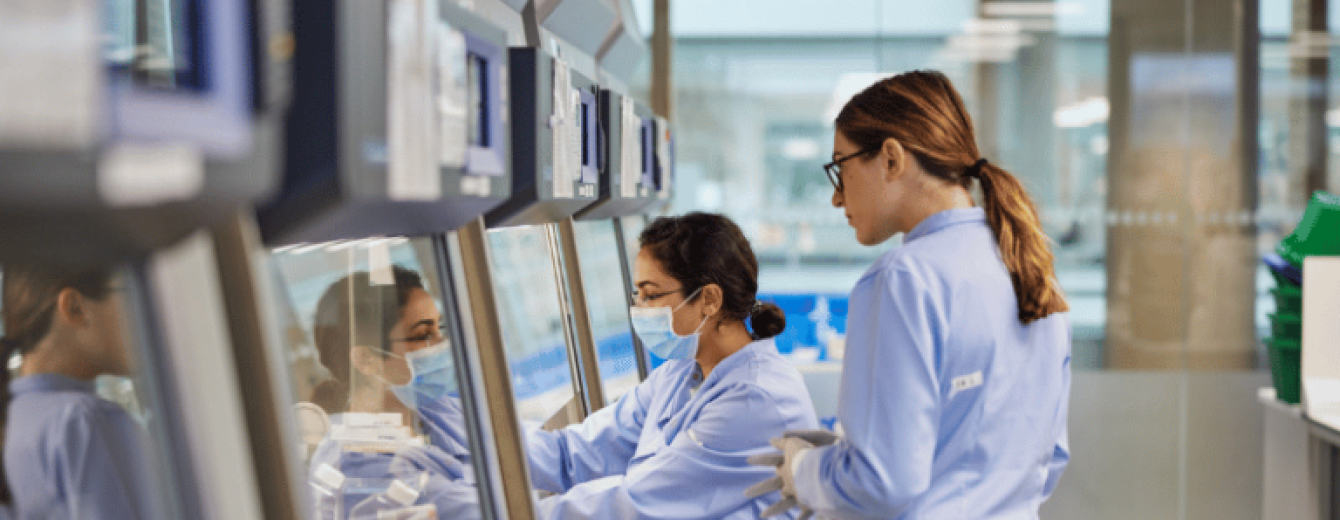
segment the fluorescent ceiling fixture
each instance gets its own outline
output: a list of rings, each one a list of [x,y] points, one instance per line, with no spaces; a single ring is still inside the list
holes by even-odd
[[[1325,117],[1327,126],[1333,128],[1340,127],[1340,107],[1336,108],[1333,108],[1327,111]]]
[[[1012,34],[992,35],[971,34],[967,35],[952,35],[947,38],[947,44],[950,49],[973,51],[985,51],[1007,49],[1012,52],[1017,51],[1019,48],[1037,43],[1034,37],[1024,34]]]
[[[1052,19],[1046,18],[1036,18],[1032,19],[1023,19],[1019,21],[1021,29],[1028,32],[1053,32],[1056,28],[1056,24]]]
[[[1294,59],[1325,59],[1330,57],[1330,47],[1338,44],[1328,33],[1324,32],[1305,31],[1292,35],[1287,48],[1288,57]]]
[[[359,246],[365,249],[370,249],[374,247],[378,246],[384,243],[389,244],[393,240],[388,238],[382,237],[376,237],[364,240]]]
[[[307,253],[308,252],[323,248],[328,244],[325,243],[318,243],[314,244],[305,245],[289,251],[290,254],[298,255]]]
[[[824,123],[831,124],[835,120],[838,114],[848,101],[854,96],[878,81],[898,74],[898,72],[863,72],[859,73],[848,73],[840,75],[829,104],[824,113]]]
[[[950,64],[966,62],[977,63],[1007,63],[1015,60],[1017,56],[1017,48],[1003,47],[992,48],[988,47],[970,48],[950,48],[941,48],[934,56],[934,62]]]
[[[1022,30],[1022,26],[1018,20],[1008,19],[993,19],[973,18],[964,21],[962,27],[963,32],[967,34],[1019,34]]]
[[[1021,26],[1017,21],[997,20],[971,20],[965,24],[965,34],[952,35],[947,38],[946,46],[938,51],[935,57],[937,62],[954,63],[954,62],[1001,63],[1009,62],[1015,59],[1020,48],[1034,44],[1037,40],[1031,35],[1021,32]]]
[[[801,161],[815,159],[820,153],[820,146],[816,140],[809,138],[792,138],[785,141],[782,146],[782,155],[789,160]]]
[[[324,247],[325,251],[330,252],[340,251],[354,246],[362,242],[359,240],[337,240],[337,241],[329,243]]]
[[[1110,107],[1107,97],[1092,97],[1083,101],[1062,107],[1056,110],[1053,115],[1053,124],[1060,128],[1083,128],[1095,124],[1107,122],[1110,114]]]
[[[1051,17],[1065,15],[1080,15],[1084,13],[1083,5],[1076,2],[1049,2],[1045,1],[1029,2],[1013,2],[994,1],[981,3],[982,13],[988,16],[999,17]]]

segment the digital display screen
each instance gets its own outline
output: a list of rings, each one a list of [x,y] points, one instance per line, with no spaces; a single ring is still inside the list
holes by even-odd
[[[468,134],[468,141],[470,145],[478,147],[489,147],[488,110],[488,101],[487,97],[488,87],[487,61],[482,57],[471,52],[467,59],[468,105],[470,112]]]
[[[643,186],[654,188],[657,187],[657,181],[654,174],[654,159],[655,155],[654,128],[650,119],[644,119],[642,125],[642,131],[641,135],[642,143],[642,172],[643,178],[642,182]]]
[[[590,125],[589,117],[590,105],[583,101],[580,112],[580,127],[582,130],[581,147],[582,145],[582,166],[586,167],[591,165],[591,153],[590,146],[591,136],[587,135],[588,130],[590,130]]]
[[[103,12],[104,30],[103,58],[105,63],[115,71],[126,73],[137,85],[168,90],[205,91],[209,87],[203,55],[206,32],[202,17],[202,0],[106,0]]]

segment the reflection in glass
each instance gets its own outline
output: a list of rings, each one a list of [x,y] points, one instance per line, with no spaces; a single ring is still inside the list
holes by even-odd
[[[563,317],[559,299],[560,293],[551,262],[546,230],[542,225],[490,230],[488,237],[500,317],[518,411],[524,421],[544,422],[560,410],[575,394],[562,321]]]
[[[3,282],[3,320],[6,325],[2,353],[7,366],[0,376],[0,417],[6,418],[3,424],[5,484],[0,499],[18,518],[166,518],[159,469],[166,454],[155,448],[168,444],[148,432],[162,431],[149,425],[154,416],[145,413],[135,389],[136,364],[129,318],[134,308],[127,297],[132,278],[119,270],[103,267],[65,269],[57,267],[8,265]]]
[[[478,498],[450,343],[439,299],[439,284],[424,267],[434,265],[430,240],[370,239],[284,248],[272,257],[283,281],[288,359],[298,395],[294,407],[306,449],[311,501],[320,518],[375,518],[378,512],[431,510],[442,517],[479,517]],[[413,496],[407,503],[391,500],[392,496]]]
[[[619,240],[611,221],[575,222],[578,254],[597,353],[600,374],[607,403],[612,403],[639,383],[626,297],[623,293],[627,285],[622,277],[614,278],[612,273],[620,273]]]

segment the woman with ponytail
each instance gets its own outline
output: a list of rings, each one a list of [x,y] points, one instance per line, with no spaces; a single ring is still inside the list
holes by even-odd
[[[0,398],[0,435],[3,439],[3,479],[0,483],[0,499],[18,520],[64,518],[95,519],[141,519],[162,517],[151,494],[145,438],[139,424],[121,407],[94,394],[94,378],[101,375],[129,376],[130,366],[119,299],[113,296],[117,279],[106,268],[70,271],[49,267],[5,265],[3,276],[3,311],[5,334],[0,341],[0,359],[7,363],[14,354],[22,356],[16,379],[8,382],[9,370],[0,366]]]
[[[1050,494],[1069,458],[1066,427],[1070,381],[1070,339],[1066,302],[1054,278],[1053,257],[1033,203],[1017,179],[979,154],[970,119],[957,92],[942,73],[916,71],[881,80],[852,98],[837,116],[833,161],[824,166],[834,187],[832,205],[843,210],[861,245],[875,246],[903,232],[903,244],[881,256],[852,290],[838,418],[845,436],[788,435],[774,441],[784,454],[775,458],[777,476],[768,484],[781,489],[789,502],[828,518],[1037,518],[1039,506]],[[976,207],[969,191],[980,186],[983,206]]]
[[[646,349],[667,361],[616,402],[592,414],[584,422],[555,431],[530,431],[527,442],[532,481],[539,489],[559,494],[540,501],[541,518],[638,518],[753,519],[781,498],[776,492],[746,498],[744,489],[771,471],[748,463],[748,457],[770,452],[769,440],[789,429],[814,428],[818,422],[800,373],[779,355],[771,338],[784,331],[786,317],[778,306],[756,300],[758,262],[746,238],[735,224],[721,215],[694,213],[656,219],[642,233],[634,270],[635,306],[630,310],[634,330]]]

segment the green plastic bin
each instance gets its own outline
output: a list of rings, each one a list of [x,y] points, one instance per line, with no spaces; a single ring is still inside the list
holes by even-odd
[[[1296,342],[1301,342],[1301,316],[1295,313],[1281,312],[1269,314],[1272,332],[1272,337],[1278,340],[1288,340]]]
[[[1302,299],[1301,289],[1295,286],[1288,284],[1281,284],[1270,290],[1275,300],[1277,313],[1289,313],[1301,316]]]
[[[1319,191],[1314,193],[1297,227],[1276,246],[1276,252],[1288,262],[1301,269],[1304,257],[1316,255],[1323,256],[1333,256],[1340,255],[1340,197],[1323,191]]]
[[[1272,379],[1278,400],[1292,404],[1299,404],[1301,396],[1301,383],[1300,379],[1301,359],[1301,350],[1299,342],[1286,339],[1266,338],[1265,342],[1268,348]]]

